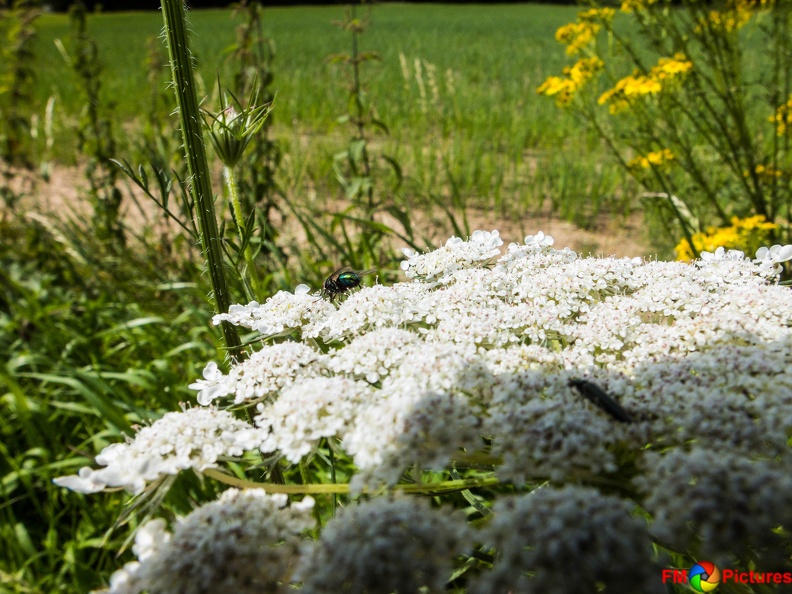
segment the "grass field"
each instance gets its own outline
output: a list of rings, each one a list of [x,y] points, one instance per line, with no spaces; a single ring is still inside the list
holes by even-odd
[[[382,60],[363,64],[363,80],[375,110],[390,132],[373,138],[375,147],[400,161],[407,179],[401,194],[411,208],[428,207],[430,194],[447,200],[453,187],[465,204],[518,221],[528,213],[547,212],[550,205],[563,217],[583,226],[594,227],[598,213],[629,214],[634,189],[619,170],[609,164],[597,139],[535,90],[549,74],[560,72],[566,57],[552,36],[557,27],[574,19],[577,8],[542,5],[385,5],[372,8],[369,29],[361,36],[361,51],[376,51]],[[331,23],[343,19],[344,7],[268,8],[265,13],[265,34],[273,40],[276,50],[273,90],[277,91],[274,134],[286,149],[279,182],[293,196],[316,196],[318,201],[332,199],[340,191],[332,176],[332,156],[344,148],[348,130],[335,122],[346,110],[346,78],[341,66],[327,62],[328,55],[349,51],[349,35]],[[89,16],[88,25],[105,68],[102,95],[122,121],[132,122],[151,96],[145,73],[146,40],[159,34],[162,24],[159,12]],[[59,37],[68,43],[69,25],[64,15],[46,15],[40,19],[38,99],[41,108],[54,92],[65,115],[79,112],[81,99],[53,41]],[[189,15],[194,33],[192,41],[202,79],[209,92],[218,71],[222,79],[228,68],[224,58],[234,41],[235,22],[230,11],[194,11]],[[63,158],[71,155],[65,136]]]

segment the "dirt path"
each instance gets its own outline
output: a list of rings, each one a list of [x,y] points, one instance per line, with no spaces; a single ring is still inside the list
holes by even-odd
[[[496,216],[480,210],[470,210],[467,214],[471,231],[478,229],[489,230],[498,229],[505,243],[522,242],[526,234],[535,235],[539,230],[555,238],[555,247],[560,248],[567,246],[582,255],[615,256],[619,257],[648,256],[654,253],[646,240],[640,214],[634,214],[625,221],[611,219],[604,215],[598,219],[595,230],[584,230],[549,213],[538,216],[527,216],[516,221]],[[16,213],[32,212],[48,217],[61,218],[70,214],[78,218],[90,217],[90,206],[85,199],[87,184],[79,168],[56,165],[51,168],[49,181],[45,182],[37,176],[21,172],[12,179],[11,187],[24,196],[15,209]],[[439,212],[431,213],[416,213],[414,223],[418,237],[427,237],[436,245],[440,245],[454,232],[447,218]],[[140,207],[128,199],[122,211],[126,225],[134,230],[159,217],[157,207],[140,192],[135,191]],[[287,230],[284,234],[300,236],[299,229]],[[4,215],[9,215],[7,207],[3,204]],[[384,220],[387,225],[396,222]]]

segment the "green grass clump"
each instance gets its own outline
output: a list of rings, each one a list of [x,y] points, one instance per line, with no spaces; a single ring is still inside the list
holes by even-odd
[[[167,412],[191,396],[185,385],[200,373],[202,362],[216,355],[216,338],[210,331],[204,285],[197,269],[175,262],[153,248],[142,254],[131,251],[119,254],[77,229],[74,235],[46,219],[12,219],[0,222],[0,352],[2,360],[0,367],[0,490],[4,504],[0,508],[0,592],[87,592],[101,585],[118,562],[114,552],[122,549],[123,536],[106,530],[123,514],[123,496],[95,499],[64,491],[51,483],[51,479],[89,463],[101,449],[131,433],[131,425],[149,420],[152,411]],[[175,282],[184,278],[195,278],[197,282]]]

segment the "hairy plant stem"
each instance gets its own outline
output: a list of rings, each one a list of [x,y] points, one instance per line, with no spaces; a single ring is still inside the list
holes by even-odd
[[[209,171],[202,131],[201,118],[198,102],[185,22],[185,13],[182,0],[161,0],[170,63],[188,169],[190,177],[190,189],[195,205],[199,221],[200,239],[209,274],[216,313],[227,313],[230,303],[230,297],[224,270],[221,242],[216,219]],[[236,328],[227,322],[222,322],[221,327],[229,358],[236,360],[242,356],[242,347]]]
[[[224,178],[226,182],[232,207],[240,238],[241,245],[244,245],[244,255],[247,271],[247,275],[253,295],[253,300],[260,300],[262,297],[261,285],[255,268],[254,255],[248,237],[248,230],[245,225],[245,218],[240,200],[238,186],[235,173],[235,167],[230,167],[226,166],[224,169]]]

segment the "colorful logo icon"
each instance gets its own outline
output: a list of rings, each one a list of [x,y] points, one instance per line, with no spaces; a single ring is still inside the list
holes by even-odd
[[[706,561],[699,561],[692,566],[688,572],[688,583],[695,591],[705,593],[713,591],[720,584],[721,576],[719,569],[713,563]]]

